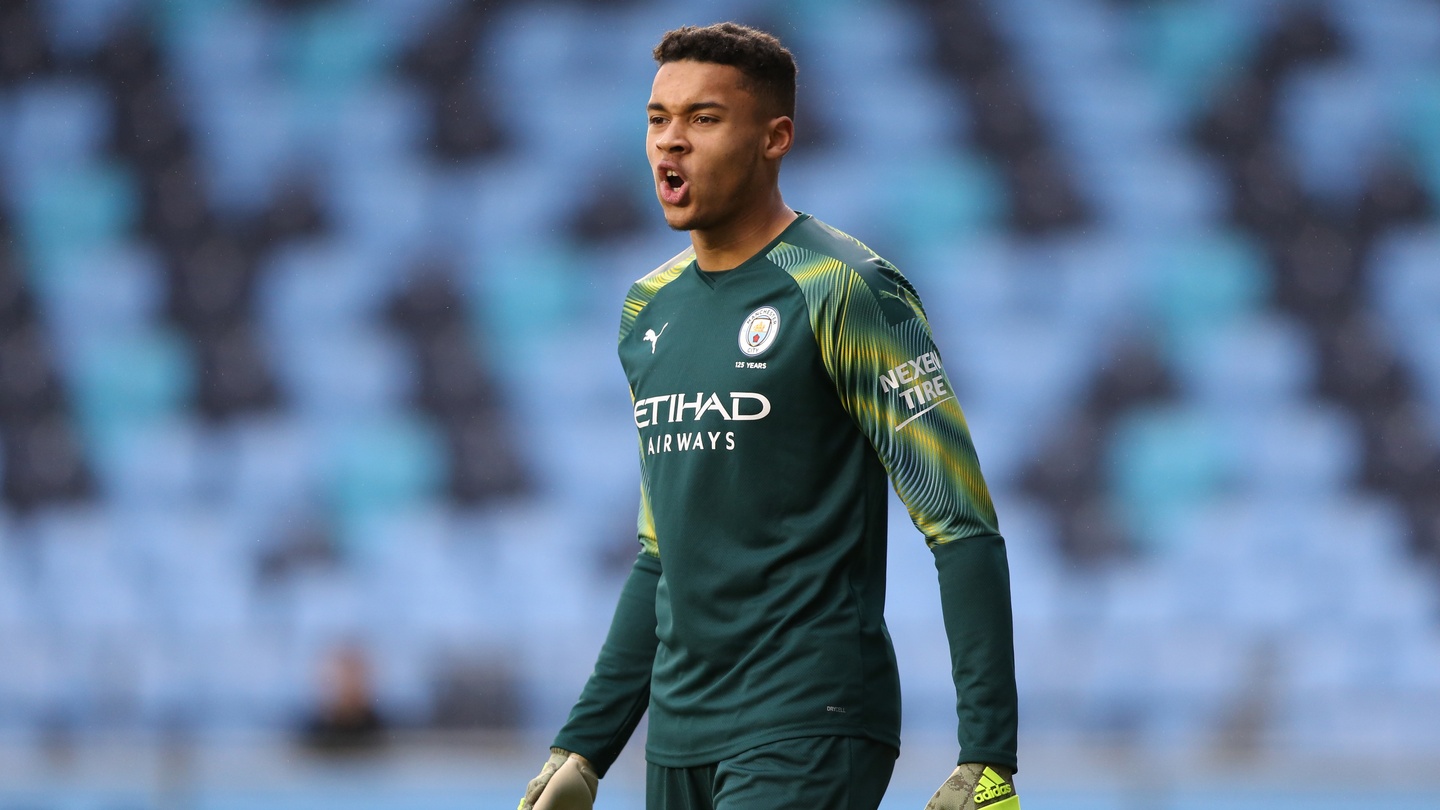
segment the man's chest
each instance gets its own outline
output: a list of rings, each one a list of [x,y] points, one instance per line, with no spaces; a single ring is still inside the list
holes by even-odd
[[[834,397],[834,390],[821,364],[804,297],[793,283],[775,283],[773,278],[722,278],[714,287],[697,278],[678,278],[638,313],[633,328],[621,342],[620,353],[634,399],[635,423],[643,442],[648,438],[662,447],[668,435],[673,447],[683,434],[718,435],[717,450],[732,433],[739,437],[785,428],[787,423],[802,416],[817,396]]]

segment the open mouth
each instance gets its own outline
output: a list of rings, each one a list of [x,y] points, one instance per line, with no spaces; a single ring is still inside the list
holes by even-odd
[[[658,168],[658,181],[657,192],[662,203],[669,205],[676,206],[685,204],[688,200],[689,188],[687,180],[674,165],[661,164]]]

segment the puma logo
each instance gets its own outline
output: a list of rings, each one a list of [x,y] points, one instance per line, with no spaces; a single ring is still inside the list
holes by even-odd
[[[662,328],[658,334],[652,329],[647,329],[642,339],[643,341],[650,342],[652,347],[652,353],[653,355],[658,344],[658,340],[668,326],[668,322],[662,326]]]

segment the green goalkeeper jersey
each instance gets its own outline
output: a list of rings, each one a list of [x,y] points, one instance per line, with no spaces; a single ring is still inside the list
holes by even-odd
[[[958,697],[962,759],[1015,766],[1015,697],[1007,567],[993,509],[962,414],[915,291],[893,266],[848,236],[802,213],[776,240],[743,265],[721,274],[702,271],[688,250],[635,283],[624,304],[618,350],[631,387],[642,469],[639,533],[642,547],[596,669],[555,745],[587,755],[604,772],[648,706],[647,759],[661,766],[683,767],[712,763],[757,745],[800,736],[849,735],[899,745],[900,699],[896,663],[885,620],[888,476],[936,556]]]

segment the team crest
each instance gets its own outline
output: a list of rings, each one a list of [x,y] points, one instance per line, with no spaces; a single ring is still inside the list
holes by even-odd
[[[745,355],[753,357],[765,352],[775,340],[780,324],[780,315],[774,307],[766,306],[753,311],[745,320],[739,334],[739,347]]]

